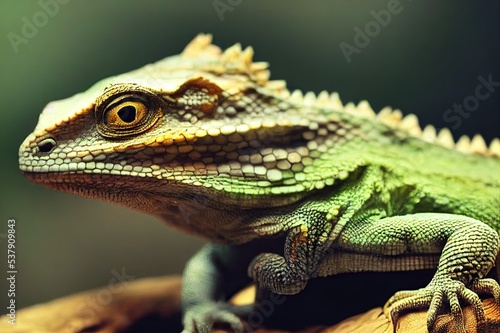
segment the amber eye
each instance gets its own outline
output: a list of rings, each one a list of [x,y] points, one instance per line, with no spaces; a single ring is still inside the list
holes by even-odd
[[[157,96],[140,91],[130,93],[125,93],[114,95],[105,100],[96,107],[96,112],[97,130],[103,136],[109,138],[124,138],[140,134],[151,128],[163,114],[162,106],[164,104]]]
[[[105,117],[105,121],[108,126],[113,127],[133,126],[139,123],[147,114],[147,109],[145,105],[141,102],[137,101],[127,101],[115,106],[106,113]]]

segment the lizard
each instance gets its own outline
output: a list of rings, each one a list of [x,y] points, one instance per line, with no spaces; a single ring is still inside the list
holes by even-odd
[[[257,286],[257,296],[270,292],[285,295],[297,294],[306,288],[308,280],[348,272],[380,271],[385,272],[431,269],[437,270],[428,285],[420,289],[397,292],[386,304],[387,315],[395,324],[402,313],[428,307],[427,328],[432,333],[438,314],[449,311],[460,332],[465,332],[460,301],[472,304],[479,328],[486,323],[479,294],[491,294],[500,305],[500,287],[495,279],[484,277],[494,266],[499,249],[500,211],[500,140],[496,137],[488,147],[480,135],[460,138],[456,143],[448,129],[438,131],[431,125],[421,128],[415,115],[402,116],[401,110],[386,107],[376,114],[367,101],[343,104],[337,93],[289,91],[284,80],[271,80],[267,62],[253,62],[253,49],[236,44],[224,50],[213,44],[211,34],[200,34],[186,46],[183,52],[127,73],[103,79],[84,92],[62,100],[50,102],[44,109],[34,130],[21,145],[19,151],[20,171],[32,182],[54,189],[125,206],[157,217],[173,227],[210,240],[187,264],[183,276],[182,300],[184,333],[207,332],[215,325],[224,324],[237,333],[246,329],[242,320],[252,308],[230,306],[226,300],[240,288],[253,280]]]

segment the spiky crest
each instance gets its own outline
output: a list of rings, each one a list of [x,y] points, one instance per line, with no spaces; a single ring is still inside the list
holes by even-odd
[[[410,136],[422,139],[424,141],[468,154],[476,154],[500,158],[500,139],[494,138],[488,147],[482,137],[478,134],[471,139],[463,135],[456,143],[449,129],[443,128],[438,133],[432,125],[428,125],[422,130],[416,115],[410,113],[404,117],[400,110],[385,107],[376,113],[367,101],[361,101],[356,105],[350,101],[344,106],[336,91],[330,94],[325,91],[320,92],[317,96],[312,92],[304,93],[298,89],[292,92],[287,90],[285,80],[269,80],[270,74],[267,62],[253,62],[253,48],[249,46],[243,50],[241,44],[237,43],[223,51],[217,46],[212,43],[212,34],[199,34],[186,47],[181,55],[187,57],[217,57],[226,68],[231,68],[232,71],[243,73],[249,76],[258,85],[275,92],[281,97],[289,98],[294,103],[325,108],[330,108],[363,116],[374,119],[394,128],[402,130]]]

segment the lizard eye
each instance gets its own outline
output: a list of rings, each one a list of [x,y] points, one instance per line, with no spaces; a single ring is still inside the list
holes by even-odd
[[[114,107],[106,112],[104,120],[108,126],[113,127],[115,126],[120,127],[124,127],[137,125],[147,114],[147,109],[145,104],[139,101],[126,101]]]
[[[102,136],[110,138],[122,138],[140,134],[151,128],[162,115],[162,110],[161,103],[156,96],[151,96],[141,92],[130,94],[124,94],[110,99],[96,108],[96,118],[98,131]]]

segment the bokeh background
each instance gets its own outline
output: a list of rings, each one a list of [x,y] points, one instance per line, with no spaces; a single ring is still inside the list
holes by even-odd
[[[35,1],[0,1],[0,8],[0,161],[0,294],[0,313],[5,313],[6,231],[8,218],[17,220],[17,307],[23,307],[108,283],[115,269],[139,277],[180,273],[187,260],[205,241],[172,230],[153,218],[102,202],[56,192],[31,184],[19,174],[17,164],[17,147],[34,127],[39,113],[47,102],[67,97],[84,90],[101,78],[125,72],[181,51],[188,41],[201,32],[213,33],[215,43],[225,48],[237,42],[255,47],[255,60],[271,62],[272,78],[286,79],[290,89],[338,91],[343,102],[367,99],[376,110],[388,105],[419,115],[421,124],[435,124],[437,128],[453,125],[443,118],[445,111],[474,93],[480,75],[500,82],[500,1],[400,1],[400,13],[391,16],[391,21],[370,39],[370,43],[352,56],[349,64],[339,45],[343,42],[354,45],[355,27],[362,29],[375,18],[370,12],[386,9],[395,1],[303,1],[295,0],[263,1],[164,1],[146,0],[66,1],[33,35],[14,47],[12,33],[22,38],[24,22],[40,19],[41,3],[52,3],[56,0]],[[455,135],[483,133],[487,141],[500,135],[500,86],[451,132]]]

